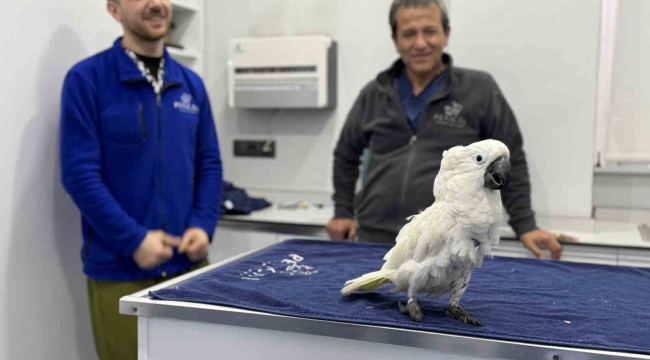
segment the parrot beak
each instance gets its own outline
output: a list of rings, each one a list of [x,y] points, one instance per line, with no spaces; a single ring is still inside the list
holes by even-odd
[[[485,180],[484,185],[486,187],[493,190],[499,190],[503,188],[507,185],[509,177],[510,169],[510,165],[508,161],[502,156],[491,163],[488,167],[484,177]]]

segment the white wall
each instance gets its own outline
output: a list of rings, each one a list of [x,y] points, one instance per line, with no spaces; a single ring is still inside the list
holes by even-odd
[[[0,293],[0,359],[96,359],[89,317],[85,281],[79,256],[81,243],[78,211],[61,187],[58,154],[58,124],[60,92],[65,72],[77,61],[109,45],[121,31],[106,11],[104,1],[72,0],[22,0],[3,2],[0,14],[0,90],[2,109],[0,124],[0,153],[2,157],[0,180]]]
[[[332,151],[347,113],[361,88],[380,71],[389,66],[396,55],[391,39],[388,24],[389,0],[239,0],[235,1],[206,1],[206,80],[218,128],[226,178],[245,188],[258,188],[313,192],[329,194],[332,188],[331,181]],[[269,120],[274,111],[241,111],[227,108],[226,79],[227,39],[235,37],[286,35],[298,35],[319,34],[330,36],[338,42],[338,104],[336,110],[305,111],[301,110],[284,111],[277,114],[269,127]],[[266,139],[271,132],[276,141],[276,158],[260,160],[247,158],[234,158],[232,139],[236,138],[253,139]]]
[[[206,2],[206,57],[206,79],[220,135],[226,178],[248,189],[278,189],[330,194],[332,190],[331,178],[332,152],[348,111],[361,88],[398,57],[390,38],[388,12],[391,0],[239,0]],[[589,217],[591,213],[592,158],[597,74],[599,2],[591,0],[534,2],[515,0],[451,0],[450,7],[452,32],[450,51],[458,65],[490,71],[496,78],[519,119],[524,134],[532,178],[534,208],[539,214]],[[339,47],[338,107],[332,111],[283,111],[269,122],[272,111],[232,110],[226,106],[226,78],[227,40],[233,37],[310,34],[326,34],[337,40]],[[233,158],[231,141],[236,138],[266,139],[271,134],[277,141],[276,159]]]
[[[533,207],[539,214],[586,217],[591,216],[593,171],[592,163],[596,108],[599,34],[599,16],[600,2],[591,0],[558,0],[536,1],[504,0],[452,0],[450,9],[452,32],[449,50],[455,57],[457,65],[487,70],[495,77],[517,117],[524,136],[524,148],[527,154],[531,179]]]

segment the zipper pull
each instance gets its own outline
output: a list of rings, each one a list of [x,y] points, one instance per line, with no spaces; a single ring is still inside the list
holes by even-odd
[[[417,142],[417,137],[416,135],[412,135],[411,139],[410,137],[409,145],[411,145],[415,144],[416,140]]]
[[[162,94],[158,93],[156,95],[156,102],[158,107],[162,106],[161,105],[161,95]]]

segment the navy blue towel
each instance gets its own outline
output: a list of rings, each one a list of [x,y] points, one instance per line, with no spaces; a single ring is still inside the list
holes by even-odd
[[[375,291],[343,298],[339,292],[345,281],[380,268],[390,245],[304,240],[291,240],[272,246],[258,253],[195,277],[175,288],[159,290],[150,294],[154,299],[185,301],[229,306],[291,316],[365,324],[369,324],[551,345],[650,354],[650,270],[644,269],[497,257],[485,260],[483,266],[475,270],[461,305],[483,324],[480,328],[445,317],[444,313],[449,297],[431,298],[420,295],[424,318],[423,323],[416,323],[398,311],[397,301],[406,301],[405,293],[390,294],[391,284]]]
[[[260,210],[273,205],[264,198],[255,198],[248,195],[245,190],[237,187],[233,184],[227,181],[223,181],[223,187],[221,203],[221,214],[236,215],[247,215],[254,211]]]

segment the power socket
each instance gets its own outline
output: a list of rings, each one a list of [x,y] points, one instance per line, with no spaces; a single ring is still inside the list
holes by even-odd
[[[254,140],[234,140],[234,156],[241,157],[252,157],[275,158],[275,140],[268,140],[264,141]]]

